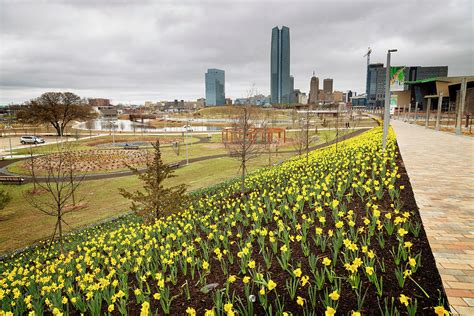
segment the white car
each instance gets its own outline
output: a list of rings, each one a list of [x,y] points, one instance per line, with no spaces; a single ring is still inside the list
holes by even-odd
[[[21,144],[36,144],[45,143],[45,141],[42,137],[34,136],[22,136],[20,139]]]

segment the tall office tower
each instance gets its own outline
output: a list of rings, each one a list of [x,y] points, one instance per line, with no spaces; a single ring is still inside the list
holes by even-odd
[[[295,92],[294,85],[294,77],[290,75],[290,98],[289,103],[295,103],[297,102],[295,97],[294,90]]]
[[[319,98],[319,78],[315,76],[315,74],[313,71],[313,75],[310,82],[310,88],[309,103],[311,104],[315,104],[318,102]]]
[[[206,106],[210,106],[223,105],[225,104],[225,73],[223,70],[215,69],[209,69],[205,75],[206,102]]]
[[[283,26],[281,30],[277,27],[272,28],[271,51],[271,104],[279,104],[290,103],[291,94],[292,94],[290,78],[290,42],[289,27]]]
[[[328,95],[333,93],[333,79],[328,78],[323,80],[323,90],[325,94],[329,94]]]

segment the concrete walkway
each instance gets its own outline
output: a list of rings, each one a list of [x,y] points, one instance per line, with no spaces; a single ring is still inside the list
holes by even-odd
[[[454,315],[474,315],[474,138],[429,130],[419,126],[392,120],[391,124],[395,131],[403,160],[409,176],[427,235]]]

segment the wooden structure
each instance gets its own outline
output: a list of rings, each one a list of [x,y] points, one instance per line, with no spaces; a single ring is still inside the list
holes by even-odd
[[[0,183],[5,184],[16,184],[20,185],[24,183],[25,179],[21,177],[17,176],[0,176]]]
[[[264,144],[273,143],[275,138],[279,142],[286,143],[286,129],[282,128],[270,127],[272,128],[250,128],[248,132],[248,140],[252,143],[260,143]],[[243,132],[241,128],[228,127],[221,130],[222,141],[224,144],[237,142],[242,140],[242,136]]]

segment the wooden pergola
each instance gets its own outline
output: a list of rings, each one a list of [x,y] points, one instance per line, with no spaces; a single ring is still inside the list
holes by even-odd
[[[283,143],[286,143],[286,129],[282,128],[270,127],[272,128],[249,128],[248,133],[247,139],[251,142],[255,143],[256,142],[267,144],[272,143],[275,137],[280,143],[283,138]],[[222,141],[224,144],[229,143],[233,143],[242,140],[243,132],[241,128],[236,128],[228,127],[221,130]]]

